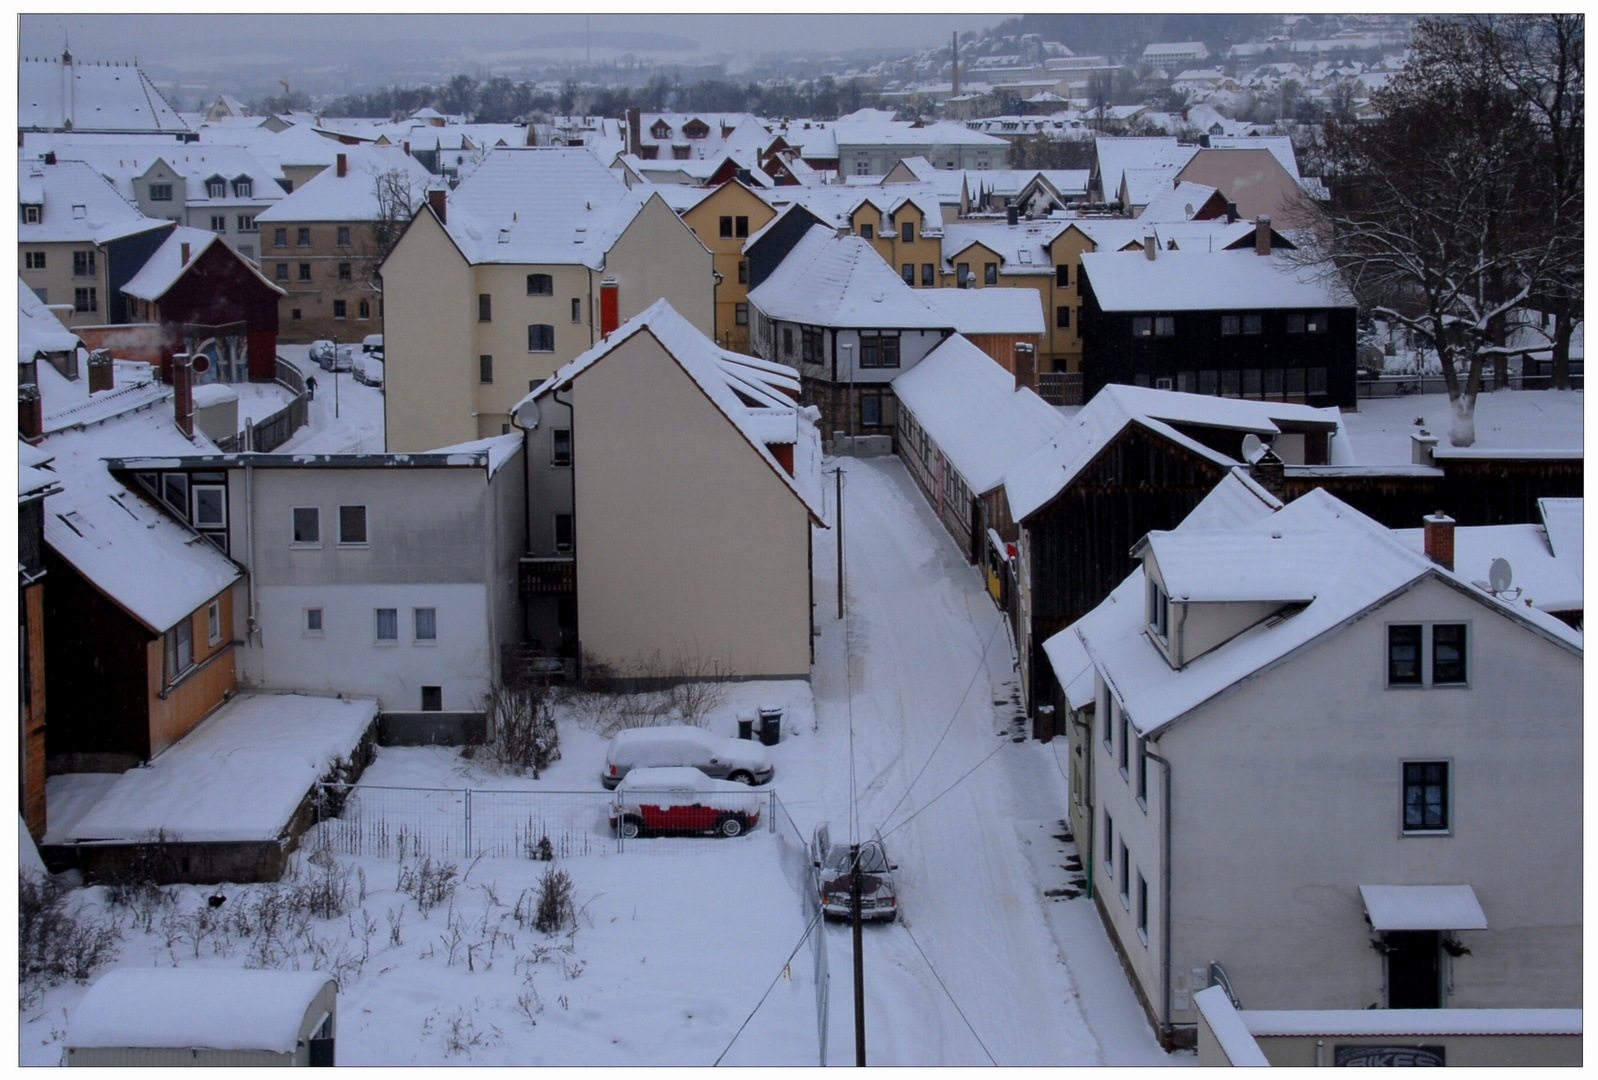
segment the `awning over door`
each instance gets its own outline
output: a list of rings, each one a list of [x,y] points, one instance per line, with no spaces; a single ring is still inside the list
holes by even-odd
[[[1488,922],[1470,885],[1397,886],[1393,885],[1361,885],[1360,890],[1372,927],[1379,931],[1436,930],[1467,930],[1488,929]]]

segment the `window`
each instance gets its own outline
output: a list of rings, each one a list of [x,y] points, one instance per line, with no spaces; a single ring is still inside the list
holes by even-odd
[[[1174,336],[1174,317],[1168,316],[1160,316],[1154,318],[1154,336],[1161,337],[1169,337]]]
[[[545,274],[529,274],[526,278],[526,287],[527,295],[553,295],[553,280],[551,275]]]
[[[738,264],[738,283],[743,284],[748,284],[748,260],[740,260]]]
[[[321,636],[323,632],[323,609],[319,607],[305,608],[305,616],[304,635],[309,636]]]
[[[210,215],[210,225],[211,231],[218,233],[226,233],[226,215]]]
[[[149,197],[151,201],[173,201],[173,185],[169,183],[150,183],[149,188]]]
[[[1301,334],[1305,332],[1306,328],[1306,317],[1301,313],[1291,313],[1286,316],[1285,321],[1285,329],[1288,334]]]
[[[722,238],[733,238],[733,218],[729,215],[719,217],[719,236]]]
[[[1232,315],[1221,315],[1221,332],[1223,336],[1233,336],[1241,334],[1241,316],[1232,313]]]
[[[1323,312],[1310,313],[1306,318],[1305,329],[1306,333],[1327,333],[1327,314]]]
[[[310,282],[312,279],[312,271],[311,264],[307,263],[299,263],[297,266],[297,280],[301,282]]]
[[[1285,394],[1290,400],[1295,397],[1303,397],[1305,390],[1305,371],[1301,368],[1287,368],[1285,372]]]
[[[289,264],[280,262],[275,264],[275,280],[282,282],[290,281]]]
[[[195,484],[192,489],[192,524],[198,529],[221,529],[226,527],[226,495],[224,486],[215,484]]]
[[[1260,335],[1262,332],[1262,316],[1258,314],[1246,314],[1242,316],[1242,331],[1244,335]]]
[[[343,300],[333,300],[333,316],[335,320],[345,320],[347,317],[347,302]]]
[[[482,384],[491,384],[493,381],[493,359],[492,355],[485,354],[479,356],[479,382]]]
[[[1114,730],[1114,715],[1116,711],[1116,705],[1114,697],[1108,697],[1104,714],[1103,744],[1108,752],[1113,750]]]
[[[1263,369],[1263,393],[1266,398],[1279,398],[1283,396],[1284,380],[1284,373],[1281,368]]]
[[[690,157],[690,148],[685,145],[674,145],[672,148],[674,160],[688,160]]]
[[[1150,580],[1148,584],[1148,625],[1162,641],[1168,639],[1168,625],[1169,609],[1168,596],[1160,584]]]
[[[235,198],[249,198],[253,196],[253,181],[249,178],[239,178],[234,180],[232,185]]]
[[[736,216],[734,234],[736,238],[747,238],[749,235],[749,218],[746,216]]]
[[[580,297],[574,297],[571,301],[571,321],[574,323],[582,323],[582,301]]]
[[[921,266],[921,283],[923,287],[933,287],[935,284],[935,265],[928,263]]]
[[[1312,367],[1307,370],[1307,392],[1312,395],[1327,393],[1327,367]]]
[[[81,313],[88,313],[97,312],[97,290],[93,287],[86,288],[75,288],[74,293],[74,311]]]
[[[969,287],[970,281],[970,267],[968,263],[957,263],[956,270],[957,286],[961,288],[965,288]]]
[[[1115,836],[1112,817],[1107,811],[1105,815],[1104,840],[1103,849],[1104,853],[1103,860],[1106,874],[1113,877],[1115,869],[1114,852],[1114,844]]]
[[[1240,372],[1236,370],[1222,370],[1221,375],[1221,381],[1220,388],[1221,396],[1230,397],[1239,397],[1241,392],[1240,379]]]
[[[860,422],[863,427],[870,427],[881,426],[881,398],[879,394],[873,393],[866,393],[861,395],[860,402]]]
[[[1148,789],[1147,757],[1146,752],[1146,739],[1140,736],[1136,741],[1135,768],[1137,781],[1136,786],[1137,799],[1146,812],[1147,807]]]
[[[1421,652],[1422,627],[1418,625],[1390,625],[1388,629],[1388,683],[1394,685],[1422,685]]]
[[[311,229],[308,227],[297,227],[296,246],[307,247],[311,246]]]
[[[191,617],[185,617],[164,634],[164,645],[167,682],[172,683],[193,665],[192,624]]]
[[[381,642],[397,642],[398,638],[397,623],[397,609],[391,608],[379,608],[375,610],[376,624],[376,641]]]
[[[1256,399],[1262,397],[1262,384],[1261,371],[1257,369],[1243,369],[1242,374],[1243,396]]]
[[[288,243],[287,238],[287,227],[276,227],[274,230],[274,238],[273,242],[275,247],[286,247]]]
[[[352,263],[346,262],[340,262],[338,265],[338,280],[348,282],[352,280]]]
[[[906,221],[900,224],[900,238],[902,243],[911,243],[914,239],[914,223]]]
[[[859,176],[869,175],[868,171],[869,161],[866,159],[861,159],[856,161],[855,174]]]
[[[336,243],[338,247],[349,247],[351,244],[349,226],[338,226],[336,230]]]
[[[296,507],[292,509],[293,543],[308,545],[320,546],[319,507]]]
[[[907,263],[901,265],[901,276],[907,286],[915,287],[915,264],[911,263]]]
[[[1448,762],[1404,762],[1403,767],[1403,794],[1402,827],[1404,832],[1446,832],[1449,827],[1448,798]]]
[[[368,320],[370,317],[370,301],[363,299],[358,302],[358,320]]]
[[[573,516],[567,512],[553,515],[555,551],[560,552],[571,552],[574,546],[573,542],[574,524]]]
[[[1132,334],[1134,338],[1150,337],[1153,333],[1153,320],[1148,317],[1133,317],[1131,321]]]
[[[25,268],[29,270],[42,270],[46,269],[46,253],[42,251],[25,253]]]
[[[1056,286],[1062,288],[1068,287],[1069,283],[1069,265],[1060,265],[1056,267]]]
[[[739,326],[747,326],[749,323],[749,305],[746,303],[735,303],[735,324]]]
[[[1063,329],[1069,329],[1071,324],[1070,317],[1072,309],[1068,306],[1057,306],[1056,311],[1056,328]]]
[[[806,363],[825,363],[825,347],[823,333],[819,328],[809,327],[801,327],[801,362]]]
[[[302,309],[298,308],[291,308],[291,323],[299,323],[303,321]]]
[[[1118,847],[1118,859],[1122,872],[1118,894],[1123,906],[1130,907],[1131,868],[1128,849],[1123,840]]]
[[[343,545],[366,545],[368,541],[366,505],[340,505],[339,510],[339,526],[340,530],[339,543]]]
[[[242,233],[252,233],[257,231],[253,214],[239,214],[236,219],[238,231]]]
[[[1123,709],[1118,709],[1118,768],[1124,780],[1129,778],[1130,729],[1128,716]]]
[[[96,275],[96,259],[94,250],[74,251],[73,256],[73,277],[92,277]]]
[[[432,607],[419,607],[413,609],[413,636],[415,641],[437,642],[436,620],[436,609]]]
[[[478,294],[478,322],[491,322],[491,294]]]
[[[859,234],[862,239],[870,240],[874,238],[874,228],[871,224],[863,223],[859,227]]]
[[[528,326],[528,350],[535,352],[549,352],[554,350],[554,343],[553,326],[548,324],[534,324]]]
[[[794,353],[794,342],[792,328],[785,326],[782,330],[782,342],[783,354],[791,357]]]
[[[1137,892],[1136,921],[1137,931],[1144,944],[1148,944],[1148,886],[1142,874],[1137,872]]]
[[[442,711],[442,688],[438,686],[421,686],[421,711]]]
[[[1467,682],[1466,645],[1466,626],[1462,624],[1439,624],[1432,627],[1432,685],[1463,684]]]
[[[984,263],[984,285],[990,286],[997,285],[998,281],[998,264],[992,262]]]
[[[573,454],[572,434],[571,429],[554,428],[552,434],[551,465],[555,467],[568,467],[572,464]]]
[[[208,644],[213,646],[219,643],[221,639],[221,629],[220,600],[210,602],[207,609],[207,620]]]
[[[900,337],[896,334],[871,334],[861,333],[860,338],[860,368],[898,368],[900,364]]]
[[[220,178],[213,178],[207,182],[207,194],[209,198],[216,198],[218,199],[226,197],[226,181]]]

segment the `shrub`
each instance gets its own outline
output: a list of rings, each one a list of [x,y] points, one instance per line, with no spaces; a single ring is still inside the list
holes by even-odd
[[[539,883],[533,922],[536,929],[545,934],[557,933],[569,924],[575,925],[576,911],[573,896],[573,881],[567,872],[551,866],[545,872]]]
[[[562,700],[571,710],[580,723],[606,737],[625,729],[681,723],[704,727],[711,712],[725,701],[727,680],[733,675],[733,668],[716,657],[676,654],[668,662],[657,652],[647,659],[624,665],[613,665],[584,654],[581,681],[563,691]]]
[[[531,771],[534,778],[560,757],[558,729],[554,717],[548,686],[540,681],[513,687],[501,685],[493,687],[483,700],[483,709],[490,725],[491,737],[486,749],[495,762],[518,773]]]
[[[458,883],[458,866],[451,862],[432,863],[430,855],[424,855],[421,860],[401,869],[398,880],[398,888],[416,901],[419,910],[425,918],[432,908],[448,901],[454,897]]]
[[[69,911],[70,890],[54,878],[20,872],[18,897],[19,917],[18,949],[20,996],[24,1004],[34,1001],[45,989],[68,980],[86,982],[94,972],[116,956],[121,935],[114,922],[100,920],[87,911]]]

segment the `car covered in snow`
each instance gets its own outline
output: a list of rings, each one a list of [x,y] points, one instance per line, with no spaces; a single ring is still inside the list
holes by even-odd
[[[695,767],[634,767],[617,785],[609,813],[610,825],[622,840],[647,835],[681,835],[708,833],[733,838],[757,826],[766,796],[751,792],[745,784],[711,778]]]
[[[853,864],[846,836],[834,837],[830,823],[822,822],[814,831],[811,847],[812,872],[824,916],[848,919],[851,915],[851,881]],[[861,920],[895,920],[898,911],[893,872],[897,867],[890,863],[880,835],[858,845],[862,881]]]
[[[370,354],[375,354],[379,359],[383,359],[384,349],[384,340],[382,334],[371,334],[364,338],[362,344],[362,352]]]
[[[349,345],[336,345],[331,341],[324,338],[311,342],[308,352],[309,359],[316,363],[326,371],[351,371],[354,354],[354,347]]]
[[[774,765],[768,753],[754,742],[715,735],[700,728],[686,725],[668,725],[624,730],[612,737],[600,778],[606,788],[614,788],[634,768],[687,766],[698,769],[708,776],[752,785],[768,783],[774,775]]]
[[[352,374],[356,381],[364,385],[381,388],[383,386],[384,364],[380,354],[375,355],[364,353],[355,357],[352,364]]]

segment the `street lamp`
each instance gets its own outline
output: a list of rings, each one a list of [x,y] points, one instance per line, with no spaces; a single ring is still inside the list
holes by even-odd
[[[855,415],[855,373],[853,361],[854,344],[850,343],[843,343],[841,347],[844,353],[844,361],[849,373],[849,390],[848,401],[850,453],[852,457],[855,452],[856,424]]]
[[[332,339],[333,348],[331,366],[334,375],[335,391],[335,419],[339,419],[339,381],[338,377],[339,367],[339,344],[335,333]]]

